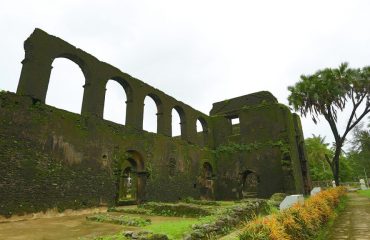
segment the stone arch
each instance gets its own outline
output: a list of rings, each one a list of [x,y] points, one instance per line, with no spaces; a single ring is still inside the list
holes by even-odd
[[[118,167],[119,171],[117,195],[117,204],[122,205],[132,204],[136,204],[140,203],[144,201],[145,195],[145,189],[146,179],[148,174],[145,170],[144,162],[141,154],[134,150],[128,150],[125,155],[124,159],[120,163]]]
[[[26,95],[30,96],[39,101],[44,103],[46,96],[49,83],[52,66],[53,61],[57,58],[65,58],[70,60],[79,66],[85,77],[85,86],[88,81],[89,72],[86,58],[87,54],[64,41],[60,39],[50,35],[39,29],[35,29],[35,30],[28,39],[24,42],[25,58],[22,62],[23,65],[17,91],[18,94]]]
[[[186,115],[184,110],[181,106],[177,105],[176,105],[172,108],[172,112],[174,110],[178,113],[180,120],[180,126],[181,138],[185,140],[186,140]],[[172,135],[174,138],[173,134],[172,132]],[[172,128],[173,130],[173,125]]]
[[[109,120],[114,121],[118,123],[126,125],[127,121],[127,116],[128,110],[127,112],[128,105],[132,100],[132,88],[130,84],[125,80],[121,77],[111,77],[104,82],[104,87],[105,85],[104,91],[105,91],[104,95],[103,114],[103,118]],[[113,116],[109,117],[109,106],[107,106],[107,98],[108,90],[107,86],[110,81],[113,81],[118,84],[123,88],[126,99],[121,99],[125,106],[121,106],[125,109],[122,111],[125,115],[125,120],[122,116],[122,121],[120,121],[117,117]],[[110,110],[114,111],[114,108]]]
[[[210,200],[214,199],[214,169],[210,163],[206,161],[202,165],[200,173],[198,180],[200,186],[199,191],[200,189],[200,197],[201,199]]]
[[[254,198],[258,196],[258,186],[260,182],[260,178],[259,175],[253,170],[247,169],[240,173],[241,177],[241,196],[244,198]]]
[[[161,99],[157,95],[153,93],[150,93],[146,95],[144,99],[144,109],[145,107],[145,101],[147,98],[147,97],[151,99],[155,103],[156,107],[156,133],[159,133],[160,119],[160,115],[163,114],[163,107]],[[145,118],[149,116],[145,116],[145,108],[144,110],[144,115],[143,126],[144,124]]]
[[[87,79],[88,73],[88,69],[87,65],[83,59],[81,57],[74,53],[65,52],[56,56],[53,60],[53,61],[58,58],[65,58],[73,62],[78,65],[85,77],[85,81]]]
[[[197,135],[197,141],[200,146],[206,146],[208,143],[208,124],[206,120],[201,116],[196,119]],[[197,126],[198,121],[200,123],[202,130],[203,131],[199,131],[199,130]]]
[[[122,77],[118,76],[113,76],[115,77],[110,77],[110,78],[106,80],[104,85],[106,85],[109,80],[111,80],[115,81],[121,85],[125,91],[128,103],[130,101],[132,101],[133,97],[133,90],[130,83]]]
[[[54,59],[51,64],[51,69],[50,76],[47,82],[47,89],[45,99],[45,104],[52,106],[72,112],[79,114],[81,113],[83,98],[84,86],[86,82],[86,76],[84,72],[81,67],[82,60],[71,59],[71,57],[61,56]]]

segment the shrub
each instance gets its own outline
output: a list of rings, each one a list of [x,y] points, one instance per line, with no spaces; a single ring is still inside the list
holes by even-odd
[[[324,225],[328,222],[330,218],[334,216],[334,211],[340,201],[340,197],[344,195],[346,191],[344,187],[337,187],[319,193],[307,199],[303,205],[299,205],[297,204],[290,208],[280,212],[261,218],[256,219],[248,223],[245,227],[243,233],[239,236],[241,240],[292,240],[299,239],[303,240],[308,239],[312,239],[320,229]]]

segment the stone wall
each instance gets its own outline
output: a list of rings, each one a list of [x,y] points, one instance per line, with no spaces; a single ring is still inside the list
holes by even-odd
[[[72,113],[32,101],[30,97],[23,97],[10,93],[1,93],[0,100],[0,215],[9,215],[13,213],[35,212],[55,207],[61,210],[68,208],[80,208],[101,205],[112,205],[116,203],[119,166],[132,152],[138,153],[144,165],[142,176],[144,183],[142,196],[138,196],[140,201],[150,200],[171,201],[190,196],[197,198],[201,197],[197,180],[202,168],[202,162],[208,162],[214,166],[214,161],[210,151],[201,148],[196,145],[190,145],[186,142],[120,125],[92,116],[85,116]],[[169,163],[170,159],[175,162],[170,171]]]
[[[299,117],[291,113],[287,107],[278,103],[275,97],[269,92],[259,92],[215,103],[209,116],[133,77],[56,37],[37,28],[25,42],[25,54],[17,94],[0,92],[0,216],[42,211],[52,208],[64,209],[69,208],[75,209],[103,205],[121,204],[122,194],[134,200],[130,203],[140,203],[144,201],[174,201],[187,197],[222,200],[249,197],[270,197],[274,192],[309,193],[310,182]],[[53,60],[60,57],[67,58],[79,65],[85,77],[84,94],[81,115],[68,112],[44,104]],[[110,78],[124,86],[127,97],[126,124],[120,125],[102,119],[105,96],[105,85]],[[157,134],[142,131],[144,100],[146,96],[152,97],[157,106]],[[172,108],[179,113],[181,120],[181,137],[172,137],[171,116]],[[202,122],[203,132],[196,133],[196,120]],[[130,194],[123,191],[129,184],[135,186]],[[240,123],[232,125],[233,118],[239,118]]]

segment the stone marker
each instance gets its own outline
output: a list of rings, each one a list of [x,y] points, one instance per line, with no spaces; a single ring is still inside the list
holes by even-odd
[[[367,185],[366,187],[365,180],[364,179],[360,179],[360,186],[361,190],[367,190]]]
[[[320,192],[321,192],[321,187],[315,187],[311,190],[311,194],[310,192],[311,196],[317,195],[316,194]]]
[[[336,184],[334,179],[332,182],[332,186],[335,187],[336,187]]]
[[[279,208],[282,210],[286,209],[290,207],[296,203],[303,204],[304,202],[304,198],[302,194],[298,194],[294,195],[290,195],[286,197],[285,198],[280,204]]]

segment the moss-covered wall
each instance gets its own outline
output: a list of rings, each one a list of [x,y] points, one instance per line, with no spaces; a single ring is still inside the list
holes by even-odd
[[[134,177],[137,181],[136,191],[137,202],[149,200],[172,201],[185,197],[227,199],[239,199],[249,192],[261,197],[268,197],[276,192],[301,193],[309,191],[309,176],[303,142],[303,135],[298,115],[293,116],[287,107],[278,103],[271,93],[263,91],[215,103],[209,116],[200,112],[157,89],[129,75],[62,40],[37,28],[24,43],[25,53],[17,94],[0,92],[0,215],[10,216],[15,213],[35,212],[56,207],[61,210],[68,208],[80,208],[118,203],[118,190],[124,181],[118,179],[123,169],[132,164]],[[76,63],[85,75],[84,92],[81,115],[54,108],[44,104],[48,86],[52,62],[59,57],[66,58]],[[126,90],[127,100],[126,127],[102,119],[105,99],[105,86],[109,79],[117,81]],[[150,96],[157,105],[157,134],[142,131],[144,102],[145,96]],[[173,108],[179,113],[181,121],[181,137],[171,137],[171,115]],[[204,131],[197,134],[196,123],[199,119]],[[232,125],[233,118],[239,118],[240,124]]]
[[[173,138],[159,134],[150,133],[130,127],[113,123],[92,115],[79,115],[45,105],[29,97],[1,92],[0,98],[0,215],[8,216],[15,213],[34,212],[56,207],[61,210],[68,208],[74,209],[102,205],[111,205],[116,204],[118,189],[118,177],[121,163],[130,157],[128,152],[135,151],[144,165],[140,171],[143,188],[138,200],[173,201],[187,197],[201,198],[200,177],[204,162],[209,162],[212,167],[212,179],[214,183],[214,198],[219,199],[239,199],[243,197],[243,173],[250,171],[258,175],[258,187],[255,194],[259,197],[268,197],[276,192],[304,193],[304,176],[298,141],[303,139],[298,119],[292,115],[286,106],[276,103],[267,103],[241,108],[238,114],[241,123],[233,127],[225,115],[216,115],[209,118],[209,128],[216,147],[212,149],[191,144],[178,138]]]
[[[294,122],[293,116],[289,109],[284,105],[272,101],[268,102],[260,101],[259,104],[244,105],[237,108],[233,98],[227,101],[234,107],[228,111],[227,105],[221,108],[218,103],[217,108],[224,110],[216,112],[220,115],[213,115],[211,121],[214,128],[223,129],[213,135],[218,146],[215,150],[217,161],[218,172],[217,187],[217,197],[232,199],[241,197],[243,181],[243,173],[247,171],[254,172],[258,177],[258,183],[257,196],[262,197],[269,197],[273,193],[277,192],[296,193],[306,193],[302,172],[297,140],[302,135],[296,130],[301,129]],[[224,120],[231,116],[239,118],[240,122],[239,127],[239,134],[231,134],[231,123]],[[245,104],[241,97],[234,100]],[[232,127],[238,129],[236,125]],[[227,126],[222,128],[223,124]]]
[[[214,166],[213,158],[210,151],[188,143],[158,134],[149,133],[120,125],[91,116],[82,116],[32,101],[30,97],[23,97],[10,93],[1,93],[0,98],[0,215],[10,215],[14,213],[33,212],[55,207],[61,210],[68,208],[80,208],[108,204],[114,204],[117,193],[117,170],[118,162],[125,160],[128,150],[135,150],[141,155],[146,173],[145,195],[142,200],[155,200],[168,201],[190,196],[199,199],[199,189],[196,184],[202,165],[202,161],[207,161]],[[169,160],[176,161],[170,177]]]

